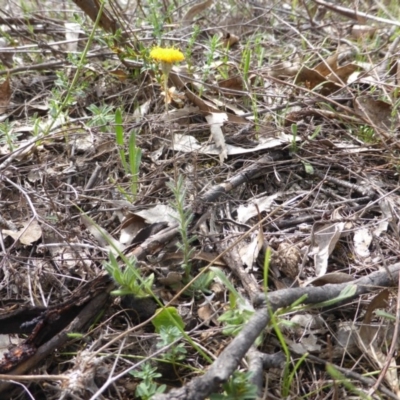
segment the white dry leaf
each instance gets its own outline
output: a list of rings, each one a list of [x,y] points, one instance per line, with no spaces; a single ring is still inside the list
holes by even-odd
[[[85,153],[93,149],[94,144],[94,138],[92,135],[84,134],[86,135],[81,135],[77,136],[73,143],[75,147],[76,151],[80,152]]]
[[[133,114],[134,121],[139,123],[148,112],[150,107],[151,101],[152,100],[148,100],[140,106],[136,108]]]
[[[328,260],[330,255],[333,251],[340,237],[342,232],[345,225],[344,223],[336,223],[334,224],[327,224],[323,226],[313,230],[312,239],[313,245],[317,247],[317,252],[314,257],[315,265],[315,270],[316,276],[321,276],[325,274],[327,270],[328,264]]]
[[[31,169],[28,174],[28,180],[33,183],[41,181],[43,177],[43,173],[39,168],[37,169]]]
[[[318,315],[305,313],[306,314],[297,314],[293,316],[290,320],[290,322],[296,325],[301,328],[314,329],[312,330],[318,329],[322,329],[324,326],[324,322],[322,318]]]
[[[250,242],[246,243],[242,243],[241,247],[238,250],[242,263],[248,267],[248,268],[252,268],[255,263],[256,260],[262,247],[262,242],[260,248],[260,243],[259,238],[257,232],[252,238]]]
[[[205,117],[207,121],[210,126],[211,134],[216,146],[219,150],[220,164],[223,165],[224,161],[227,157],[228,153],[225,141],[225,138],[221,128],[222,128],[224,122],[228,121],[228,117],[226,113],[212,113]]]
[[[25,340],[23,338],[19,338],[14,335],[4,334],[0,334],[0,356],[2,359],[4,355],[9,352],[10,348],[10,345],[15,346],[16,346],[20,344]]]
[[[378,225],[374,231],[373,232],[374,236],[378,237],[380,236],[382,232],[386,232],[388,228],[389,222],[393,222],[393,213],[391,205],[387,199],[382,199],[379,203],[380,208],[382,212],[383,219],[381,219]]]
[[[240,205],[237,210],[237,221],[242,224],[247,222],[250,219],[258,215],[258,213],[263,211],[270,212],[274,205],[275,200],[280,197],[289,193],[287,192],[278,192],[270,196],[258,197],[260,198],[252,199],[246,204]],[[287,205],[301,197],[308,194],[308,192],[300,190],[290,190],[290,194],[295,196],[284,203]]]
[[[265,196],[257,199],[253,199],[247,204],[240,205],[237,210],[237,221],[242,224],[247,222],[251,218],[258,215],[258,212],[266,211],[268,212],[271,210],[275,200],[283,194],[282,192],[278,192],[270,196]]]
[[[160,204],[154,207],[147,209],[139,211],[135,211],[133,214],[137,215],[141,217],[148,223],[167,222],[170,226],[176,224],[178,215],[176,211],[172,207],[165,205]]]
[[[250,153],[254,153],[261,150],[269,149],[292,143],[301,140],[299,137],[294,138],[293,135],[288,135],[282,132],[277,132],[276,137],[260,137],[258,146],[250,148],[227,144],[226,147],[228,155],[236,155]],[[175,134],[174,137],[174,150],[188,153],[195,152],[202,154],[215,155],[221,154],[219,150],[215,144],[200,144],[194,136],[189,135]]]
[[[80,24],[76,23],[66,23],[64,24],[65,28],[65,37],[68,43],[67,44],[67,51],[70,52],[76,52],[78,47],[78,41],[80,32],[85,33],[80,30]]]
[[[354,249],[357,255],[363,258],[370,256],[369,247],[372,241],[372,236],[369,231],[369,230],[364,228],[355,232],[353,239],[354,243]]]
[[[308,336],[304,335],[299,342],[295,342],[287,338],[285,338],[285,340],[291,350],[298,354],[304,354],[308,352],[320,352],[322,347],[322,346],[318,344],[318,338],[314,335],[311,332]]]
[[[109,233],[99,226],[86,215],[81,215],[81,219],[83,223],[91,234],[95,237],[99,244],[105,248],[114,255],[118,255],[118,253],[123,251],[126,246],[121,243],[113,238]]]
[[[137,235],[140,231],[146,227],[146,225],[142,218],[136,215],[130,215],[122,221],[122,227],[120,232],[120,236],[119,240],[121,244],[127,245],[131,244],[133,240]]]
[[[2,230],[2,234],[10,236],[15,240],[19,239],[20,243],[26,245],[30,245],[36,241],[39,240],[42,235],[42,231],[39,223],[35,220],[24,223],[23,227],[18,231],[6,230]]]

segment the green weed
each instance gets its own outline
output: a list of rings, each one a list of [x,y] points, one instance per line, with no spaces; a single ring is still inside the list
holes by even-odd
[[[130,177],[130,194],[129,194],[119,186],[119,189],[124,196],[131,202],[135,201],[138,191],[138,180],[141,161],[142,151],[136,144],[136,138],[137,134],[135,130],[132,130],[129,136],[128,152],[128,156],[127,158],[124,150],[125,142],[122,113],[120,109],[117,109],[115,113],[115,130],[116,142],[121,162],[124,170]]]
[[[191,261],[190,261],[194,251],[191,244],[197,238],[194,236],[189,238],[189,227],[193,219],[193,214],[185,208],[186,194],[186,190],[182,176],[180,175],[176,182],[169,182],[167,185],[174,195],[174,199],[171,203],[171,206],[176,210],[177,214],[176,218],[179,225],[179,232],[181,239],[181,241],[178,246],[183,253],[184,258],[182,264],[186,280],[189,281],[191,270]]]
[[[235,371],[227,382],[223,384],[224,394],[212,394],[210,397],[211,400],[253,400],[257,398],[257,387],[251,381],[252,372]]]
[[[157,367],[152,366],[150,362],[147,362],[142,365],[140,370],[136,370],[130,371],[130,374],[141,381],[136,388],[135,395],[139,398],[143,400],[149,400],[153,398],[157,394],[164,393],[166,389],[166,384],[158,385],[154,380],[163,376],[157,371]]]

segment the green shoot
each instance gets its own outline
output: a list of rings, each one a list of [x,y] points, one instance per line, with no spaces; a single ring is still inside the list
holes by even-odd
[[[154,380],[163,376],[157,372],[157,368],[152,366],[148,361],[142,365],[140,370],[136,370],[130,371],[130,374],[141,381],[137,386],[135,392],[135,396],[143,400],[149,400],[153,398],[157,394],[164,393],[166,389],[166,384],[158,385]]]
[[[104,267],[109,274],[120,287],[119,289],[112,292],[113,295],[120,296],[130,294],[139,297],[150,295],[152,295],[152,288],[154,280],[154,273],[145,278],[142,277],[139,270],[136,266],[136,259],[132,258],[128,259],[124,270],[121,269],[114,255],[110,251],[109,256],[109,262],[104,263]]]
[[[183,260],[182,267],[184,271],[186,281],[190,281],[191,265],[190,260],[194,250],[190,244],[197,238],[193,237],[189,238],[189,226],[193,219],[193,215],[185,207],[186,190],[182,176],[179,176],[176,182],[170,182],[166,185],[172,190],[174,197],[174,201],[171,202],[171,206],[176,210],[178,215],[176,218],[179,225],[179,233],[181,237],[181,242],[179,246],[183,253]]]
[[[142,153],[141,149],[136,145],[136,131],[132,130],[129,137],[128,154],[128,161],[127,161],[124,149],[124,143],[125,145],[124,137],[123,120],[121,110],[117,109],[115,113],[115,130],[116,142],[121,162],[122,165],[126,174],[130,175],[130,196],[121,186],[119,189],[129,200],[133,201],[136,199],[138,191],[138,179],[141,161]]]
[[[257,387],[251,381],[252,372],[235,371],[227,382],[223,384],[224,394],[212,394],[210,397],[211,400],[252,400],[257,398]]]

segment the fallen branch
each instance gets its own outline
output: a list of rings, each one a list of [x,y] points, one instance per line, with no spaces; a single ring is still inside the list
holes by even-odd
[[[396,286],[400,267],[400,262],[383,271],[378,271],[356,280],[341,284],[330,284],[320,287],[311,287],[283,289],[265,295],[261,293],[254,299],[255,306],[260,306],[242,330],[225,349],[204,375],[194,379],[186,385],[178,389],[173,389],[167,394],[156,395],[153,400],[181,400],[185,399],[196,400],[202,400],[218,390],[221,384],[227,381],[260,334],[269,323],[271,313],[282,307],[288,307],[301,297],[307,295],[304,304],[316,304],[337,298],[343,289],[350,285],[356,285],[355,294],[347,299],[347,301],[373,291],[378,288]]]

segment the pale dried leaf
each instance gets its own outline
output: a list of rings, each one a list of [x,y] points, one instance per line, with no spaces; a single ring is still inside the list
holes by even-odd
[[[135,109],[134,113],[133,114],[133,118],[135,122],[140,122],[143,118],[149,111],[151,101],[150,99]]]
[[[6,229],[2,230],[2,233],[11,237],[15,240],[19,239],[20,243],[26,245],[30,245],[40,239],[42,235],[42,230],[40,226],[36,220],[24,223],[23,227],[17,231],[9,230]]]
[[[291,350],[298,354],[304,354],[310,352],[320,352],[322,347],[321,345],[317,344],[318,340],[318,339],[315,335],[310,333],[308,336],[303,336],[299,342],[295,342],[288,338],[285,338],[285,341],[288,345]]]
[[[260,212],[265,211],[270,211],[275,202],[275,200],[283,195],[283,192],[278,192],[270,196],[266,196],[254,199],[253,197],[247,204],[241,204],[237,209],[237,221],[242,224],[247,222],[250,219],[258,215],[258,209]]]
[[[41,238],[42,234],[42,230],[39,224],[36,220],[27,223],[23,229],[20,231],[23,232],[21,238],[20,236],[20,241],[22,244],[29,245],[35,242]]]
[[[294,140],[298,141],[301,140],[298,136],[295,139],[292,135],[288,135],[282,132],[278,132],[276,137],[260,137],[258,145],[252,148],[246,147],[239,147],[241,146],[227,144],[226,146],[228,155],[235,155],[255,152],[261,150],[273,148],[281,146],[283,144],[293,143]],[[218,155],[219,151],[214,144],[209,145],[201,145],[196,138],[190,135],[174,134],[174,150],[191,153],[192,152],[197,152],[203,154]]]
[[[120,237],[119,241],[123,244],[130,244],[134,238],[135,238],[139,231],[143,229],[146,225],[142,217],[132,214],[130,214],[123,222],[121,228]]]
[[[353,103],[355,109],[357,113],[363,117],[369,122],[374,125],[384,130],[393,129],[397,128],[399,125],[399,120],[397,114],[393,116],[393,107],[392,105],[381,100],[378,100],[371,96],[360,96],[355,99]]]
[[[337,62],[339,53],[338,55],[337,51],[336,53],[330,56],[325,60],[321,61],[314,69],[314,71],[318,72],[322,76],[326,77],[332,73],[333,72],[337,70],[338,66]]]
[[[258,239],[258,235],[256,233],[249,242],[241,243],[241,246],[238,250],[242,263],[248,267],[251,268],[253,267],[260,251],[262,248],[262,244],[261,242],[261,247]]]
[[[168,222],[170,226],[177,223],[177,218],[178,216],[177,211],[170,207],[171,206],[159,204],[154,207],[139,211],[135,211],[134,214],[139,216],[143,218],[147,223]]]
[[[163,285],[168,286],[176,284],[182,281],[182,273],[174,272],[169,272],[167,276],[165,277],[158,278],[158,282]]]
[[[311,284],[315,286],[323,286],[327,284],[338,284],[352,281],[354,279],[351,275],[344,273],[336,271],[334,272],[325,274],[325,275],[315,278],[314,278],[307,282],[304,286],[311,285]]]
[[[317,252],[314,257],[315,265],[316,276],[321,276],[325,274],[328,266],[328,260],[330,255],[334,249],[340,237],[342,232],[345,225],[344,223],[338,223],[334,224],[328,224],[313,230],[312,240],[315,247],[317,247]]]
[[[80,24],[76,23],[66,23],[68,22],[64,23],[65,29],[65,37],[68,42],[67,45],[67,51],[69,52],[73,52],[77,51],[79,35],[81,32],[84,33],[80,28]]]
[[[199,307],[197,313],[198,311],[198,316],[201,320],[206,321],[210,321],[213,316],[214,312],[210,304],[206,304],[206,305]]]
[[[353,238],[354,244],[354,249],[357,255],[363,258],[370,256],[369,247],[372,241],[372,236],[368,229],[364,228],[356,231]]]
[[[113,238],[110,234],[85,215],[82,215],[81,218],[82,222],[86,227],[90,233],[94,236],[98,243],[112,253],[112,254],[117,255],[125,249],[125,246],[121,243]]]
[[[373,233],[376,237],[380,236],[382,232],[386,232],[388,228],[389,222],[393,221],[393,212],[389,202],[385,199],[382,199],[379,203],[380,208],[382,212],[383,217],[378,224],[378,226],[374,229]]]
[[[367,38],[373,38],[378,28],[373,26],[367,25],[362,25],[356,24],[352,26],[351,31],[351,35],[354,39]]]
[[[221,128],[222,128],[224,122],[228,120],[226,113],[212,113],[205,117],[210,127],[211,134],[215,143],[215,144],[219,151],[220,164],[222,165],[227,157],[228,156],[228,152],[226,147],[225,138]]]
[[[203,11],[212,5],[213,1],[214,0],[207,0],[205,1],[197,4],[191,7],[187,12],[183,18],[182,21],[186,25],[190,23],[196,15]]]

